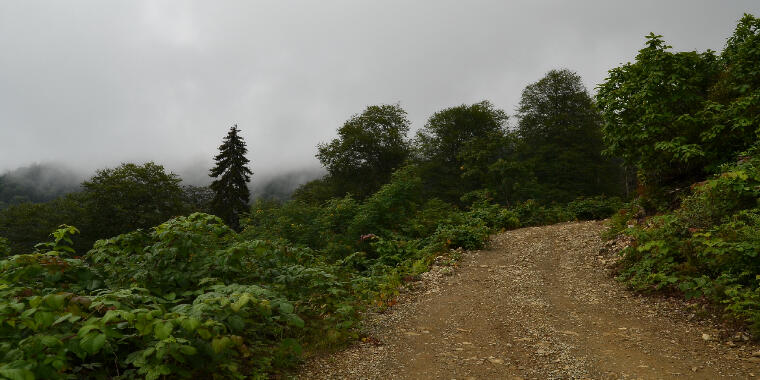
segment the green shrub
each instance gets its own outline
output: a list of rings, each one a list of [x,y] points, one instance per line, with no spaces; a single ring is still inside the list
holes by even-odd
[[[603,234],[604,239],[612,239],[625,232],[628,228],[633,227],[638,220],[643,218],[645,214],[644,209],[639,205],[637,199],[620,208],[617,212],[612,215],[607,223],[607,229]]]
[[[300,342],[332,342],[352,336],[357,316],[350,283],[341,268],[326,264],[309,249],[290,247],[277,242],[243,241],[216,217],[202,214],[172,219],[149,232],[138,231],[101,241],[84,259],[74,258],[70,237],[77,229],[65,226],[53,234],[53,242],[38,245],[38,253],[10,256],[0,262],[0,361],[0,375],[45,378],[68,378],[72,376],[91,378],[132,377],[157,378],[162,375],[186,378],[238,378],[264,376],[294,363],[300,351]]]
[[[471,193],[466,197],[462,197],[462,199],[469,199],[471,204],[470,209],[464,216],[466,220],[478,219],[483,221],[488,227],[495,230],[516,228],[521,225],[516,213],[497,204],[491,203],[491,199],[487,197],[485,191],[476,191]]]
[[[440,225],[432,237],[433,241],[440,243],[446,248],[462,248],[468,250],[473,250],[483,248],[490,231],[483,221],[478,220],[474,220],[472,224],[450,225]]]
[[[482,198],[472,203],[470,210],[464,216],[466,220],[475,219],[482,220],[488,227],[496,230],[503,229],[512,229],[520,226],[520,222],[516,213],[497,204],[491,203],[489,199],[485,198]]]
[[[574,214],[558,205],[553,205],[548,207],[540,204],[532,200],[529,200],[518,204],[510,210],[516,215],[522,226],[535,226],[544,225],[573,220],[575,219]]]
[[[438,226],[443,221],[450,221],[458,211],[456,207],[437,198],[433,198],[424,203],[416,213],[414,217],[408,222],[405,232],[411,236],[418,237],[427,237],[434,233]]]
[[[756,332],[760,332],[760,303],[757,296],[760,274],[760,202],[760,158],[747,157],[736,164],[724,166],[722,172],[711,179],[692,186],[692,193],[681,202],[681,207],[673,212],[650,218],[644,226],[635,226],[625,231],[635,239],[635,244],[624,250],[624,266],[619,278],[635,288],[645,290],[665,290],[682,292],[687,298],[702,297],[726,305],[726,312],[753,325]]]
[[[290,201],[282,203],[275,201],[266,201],[258,200],[252,205],[250,215],[241,219],[240,223],[242,228],[241,236],[247,239],[268,239],[272,240],[283,239],[293,243],[313,247],[321,247],[325,244],[322,238],[324,231],[324,226],[314,222],[320,217],[320,207],[297,201]]]
[[[598,220],[605,219],[611,216],[621,209],[623,205],[622,201],[616,197],[609,198],[601,196],[587,198],[583,197],[578,198],[571,202],[566,207],[567,211],[573,214],[577,220]]]
[[[12,373],[49,379],[77,377],[91,378],[132,377],[158,378],[161,374],[182,377],[210,377],[241,378],[243,373],[264,373],[271,369],[270,352],[274,342],[303,326],[303,321],[294,313],[292,304],[265,289],[254,286],[225,286],[219,285],[202,292],[190,302],[175,304],[163,298],[151,296],[139,288],[95,291],[88,295],[61,292],[29,296],[19,288],[3,289],[3,299],[0,303],[0,332],[3,338],[0,348],[0,374]],[[6,296],[14,297],[12,302]]]
[[[103,271],[110,287],[128,287],[135,286],[148,289],[157,295],[172,291],[179,292],[194,288],[201,279],[207,277],[218,277],[229,281],[240,276],[242,269],[240,256],[229,255],[219,249],[236,238],[235,232],[224,224],[220,218],[195,212],[189,216],[176,218],[158,226],[150,233],[139,230],[110,239],[97,241],[87,257]]]
[[[10,255],[11,253],[10,245],[8,239],[1,237],[0,238],[0,257],[2,257]]]
[[[399,170],[393,174],[391,182],[382,186],[379,190],[367,199],[358,209],[356,215],[348,229],[349,236],[357,238],[365,234],[374,234],[387,236],[403,232],[401,228],[405,222],[414,217],[421,203],[421,193],[422,181],[414,172],[413,168],[408,167]]]
[[[555,206],[549,208],[530,203],[511,211],[480,197],[472,202],[466,212],[434,198],[423,202],[420,179],[409,167],[396,172],[392,181],[361,203],[348,196],[318,205],[297,202],[255,202],[249,215],[242,217],[243,232],[237,234],[217,217],[200,213],[174,218],[149,230],[139,230],[98,241],[83,258],[71,247],[78,230],[64,225],[53,233],[51,242],[38,244],[34,253],[0,258],[0,376],[51,378],[264,378],[277,375],[297,362],[303,348],[318,350],[357,338],[359,313],[369,307],[385,308],[394,303],[401,282],[428,269],[437,255],[451,248],[482,249],[492,231],[519,227],[519,216],[536,225],[565,218],[568,213]]]

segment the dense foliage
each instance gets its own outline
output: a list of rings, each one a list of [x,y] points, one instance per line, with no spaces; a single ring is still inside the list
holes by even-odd
[[[3,237],[0,237],[0,257],[4,257],[5,256],[10,255],[11,251],[8,239]]]
[[[239,214],[247,211],[250,200],[250,192],[248,185],[252,172],[248,166],[249,160],[246,156],[247,151],[246,144],[239,134],[240,130],[235,124],[229,131],[222,144],[219,148],[219,153],[214,157],[215,165],[210,171],[210,176],[215,179],[209,187],[215,193],[211,202],[212,210],[236,230],[239,226]]]
[[[760,125],[760,95],[758,65],[760,38],[758,32],[760,21],[751,15],[744,15],[720,57],[711,51],[703,52],[671,52],[660,36],[649,34],[647,45],[636,57],[636,61],[611,70],[607,79],[599,88],[597,99],[605,120],[603,130],[609,153],[638,168],[647,196],[657,196],[658,191],[685,187],[704,178],[723,164],[734,160],[737,154],[749,148],[757,139],[757,130]]]
[[[690,194],[675,211],[651,218],[640,224],[633,219],[638,210],[624,210],[615,218],[617,229],[624,231],[635,239],[635,243],[624,251],[624,260],[620,278],[639,290],[681,291],[688,298],[702,298],[724,304],[728,313],[751,324],[756,332],[760,332],[760,248],[760,161],[754,151],[752,157],[726,167],[715,177],[694,185]]]
[[[472,208],[462,211],[449,203],[421,197],[422,178],[410,166],[395,173],[391,181],[362,203],[347,195],[318,206],[292,201],[284,204],[260,201],[254,205],[250,216],[242,219],[243,232],[237,233],[216,217],[201,213],[175,218],[150,230],[139,230],[96,242],[85,255],[72,249],[72,238],[79,230],[64,225],[53,234],[51,243],[38,244],[35,252],[8,256],[0,264],[0,376],[11,378],[158,378],[164,375],[186,378],[255,378],[281,371],[296,362],[304,348],[314,350],[357,337],[358,312],[370,306],[379,308],[392,303],[400,283],[426,270],[437,254],[450,248],[483,248],[490,231],[521,226],[520,217],[534,224],[573,219],[577,216],[566,210],[549,210],[532,202],[511,211],[491,202],[484,191],[471,195]]]
[[[604,134],[611,154],[618,155],[639,169],[641,195],[632,206],[621,211],[613,218],[611,234],[625,233],[633,238],[633,244],[623,251],[624,258],[619,278],[638,290],[682,293],[687,298],[722,304],[727,315],[750,324],[755,333],[760,333],[760,194],[760,86],[760,19],[745,14],[719,57],[712,52],[671,53],[658,35],[649,35],[647,47],[640,51],[635,62],[612,70],[608,79],[600,88],[598,99],[605,116]],[[660,210],[657,215],[647,218],[655,210]]]
[[[82,184],[83,191],[72,193],[44,203],[25,202],[0,211],[0,235],[8,238],[9,244],[14,252],[29,252],[37,242],[45,240],[51,231],[61,224],[73,224],[79,226],[83,232],[74,239],[74,247],[80,251],[87,251],[97,239],[105,238],[139,228],[150,228],[174,216],[208,209],[204,188],[190,187],[180,188],[178,175],[167,173],[163,167],[151,162],[141,165],[131,164],[123,164],[115,168],[104,169]]]
[[[202,213],[167,221],[149,233],[139,231],[98,242],[84,259],[78,258],[70,246],[70,236],[78,231],[72,227],[63,228],[54,233],[55,240],[34,253],[9,257],[0,263],[0,282],[2,295],[0,325],[0,375],[10,378],[157,378],[161,375],[232,378],[261,373],[273,365],[273,361],[284,360],[299,348],[292,338],[304,334],[304,321],[295,313],[323,317],[323,313],[350,314],[318,301],[334,287],[339,290],[343,284],[325,268],[323,272],[310,253],[261,241],[240,242],[234,233],[217,218]],[[256,269],[266,257],[276,257],[282,266],[279,274],[276,268]],[[300,281],[313,282],[315,286],[293,286]],[[310,265],[309,269],[298,270],[297,262]],[[292,302],[288,297],[317,302]],[[264,287],[253,283],[268,283]]]
[[[494,140],[499,141],[505,138],[508,115],[487,101],[474,104],[447,108],[432,115],[424,127],[417,134],[415,142],[417,150],[417,160],[425,182],[426,191],[431,195],[449,202],[459,202],[460,195],[482,188],[482,183],[479,183],[477,176],[462,176],[467,155],[479,154],[488,156],[488,161],[479,160],[480,166],[487,165],[489,161],[501,159],[508,151],[508,147],[501,144],[489,144]]]
[[[668,290],[725,304],[727,312],[760,328],[760,234],[760,162],[757,157],[758,117],[758,20],[745,15],[722,53],[670,53],[661,38],[653,35],[633,63],[614,69],[593,100],[576,73],[555,69],[525,89],[513,127],[504,111],[487,101],[447,108],[433,114],[411,142],[406,138],[410,124],[401,105],[371,106],[342,124],[334,140],[317,148],[328,175],[299,187],[291,201],[259,199],[249,205],[247,183],[250,179],[245,144],[234,126],[221,147],[211,174],[217,178],[211,188],[179,187],[179,178],[153,163],[103,170],[84,184],[85,191],[42,204],[23,203],[0,213],[0,378],[265,378],[284,374],[306,353],[332,348],[360,336],[360,313],[393,304],[401,283],[417,279],[439,255],[457,255],[453,249],[481,249],[494,231],[581,219],[602,219],[614,214],[612,233],[628,233],[635,241],[623,254],[620,278],[639,290]],[[622,162],[639,170],[641,197],[621,211]],[[49,232],[54,231],[47,243],[37,244]],[[655,205],[662,213],[649,219]],[[655,198],[667,193],[668,203]],[[602,157],[605,142],[610,158]],[[662,206],[676,205],[674,212]]]
[[[317,157],[328,172],[329,183],[333,186],[332,195],[340,197],[350,193],[358,198],[363,199],[375,192],[382,185],[388,182],[393,171],[401,167],[410,154],[410,147],[406,137],[410,127],[410,123],[404,110],[398,104],[369,106],[360,114],[353,116],[338,129],[338,136],[329,143],[319,145]],[[358,177],[364,180],[358,181]]]
[[[183,193],[179,184],[181,180],[177,175],[165,172],[163,166],[150,162],[143,165],[127,163],[112,169],[99,170],[96,175],[83,183],[86,201],[88,205],[90,222],[88,226],[97,236],[106,237],[124,233],[137,228],[149,228],[183,212]]]
[[[601,153],[604,148],[601,131],[601,118],[579,75],[568,70],[552,70],[540,80],[527,86],[523,92],[518,111],[520,119],[516,129],[521,141],[519,155],[520,161],[531,168],[535,182],[529,187],[531,196],[543,201],[568,202],[581,195],[614,194],[618,193],[621,186],[621,168],[612,160],[603,158]]]
[[[38,242],[47,240],[50,233],[62,224],[77,224],[85,229],[88,225],[87,220],[86,201],[82,193],[73,193],[45,203],[33,203],[27,202],[12,206],[0,211],[0,235],[8,239],[8,246],[12,252],[30,252]],[[75,240],[75,248],[80,249],[89,249],[94,241],[87,238],[89,237],[80,237]]]

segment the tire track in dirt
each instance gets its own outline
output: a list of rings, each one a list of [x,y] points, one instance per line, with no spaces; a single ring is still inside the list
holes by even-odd
[[[411,284],[415,289],[402,293],[398,304],[384,313],[368,315],[364,328],[375,343],[358,343],[343,351],[311,359],[304,365],[299,377],[305,379],[554,379],[571,378],[615,379],[692,379],[749,378],[760,374],[760,348],[741,339],[732,340],[707,321],[690,320],[688,311],[680,301],[638,296],[627,291],[606,274],[599,251],[602,246],[599,236],[604,228],[602,222],[576,222],[508,231],[494,236],[490,249],[465,253],[459,268],[452,272],[449,267],[437,266],[423,276],[423,281]]]

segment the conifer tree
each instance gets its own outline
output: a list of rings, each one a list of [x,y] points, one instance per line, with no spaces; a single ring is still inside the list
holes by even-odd
[[[247,185],[253,172],[247,167],[249,161],[245,156],[247,152],[246,144],[238,133],[240,131],[235,124],[223,140],[223,144],[219,148],[219,154],[214,157],[216,166],[210,170],[210,176],[216,178],[210,186],[214,193],[212,208],[215,214],[223,219],[231,227],[237,229],[239,225],[239,213],[247,211],[250,197],[250,192]]]

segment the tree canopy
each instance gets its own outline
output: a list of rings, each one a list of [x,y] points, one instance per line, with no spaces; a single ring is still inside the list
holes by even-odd
[[[424,127],[417,134],[415,141],[421,173],[421,177],[425,179],[427,192],[446,201],[458,202],[461,195],[481,188],[482,184],[477,176],[462,178],[465,160],[463,153],[467,152],[471,153],[478,151],[494,159],[504,147],[488,144],[494,140],[503,138],[506,132],[507,114],[488,101],[483,101],[478,103],[447,108],[432,115]],[[483,151],[489,147],[498,151]]]
[[[699,143],[703,127],[696,114],[703,108],[708,90],[714,81],[718,68],[716,57],[709,51],[704,53],[686,52],[672,53],[659,35],[649,34],[646,48],[639,51],[635,62],[610,70],[608,78],[600,85],[597,97],[605,122],[603,126],[605,140],[610,154],[622,158],[626,164],[635,165],[643,171],[649,181],[666,181],[690,178],[702,171],[704,153]]]
[[[360,199],[367,197],[388,182],[394,170],[399,169],[410,154],[410,145],[406,138],[410,125],[406,112],[398,104],[369,106],[360,114],[354,115],[338,129],[338,137],[325,144],[319,144],[317,157],[328,172],[330,184],[334,187],[333,194],[339,197],[349,193]]]
[[[639,51],[635,61],[610,70],[607,79],[599,87],[597,98],[604,120],[603,131],[608,153],[621,158],[628,164],[638,168],[647,188],[662,187],[682,187],[702,179],[725,163],[735,159],[739,153],[747,149],[756,141],[760,120],[760,91],[757,86],[760,75],[760,21],[752,15],[744,15],[720,56],[711,51],[672,52],[659,35],[649,34],[645,47]]]
[[[113,236],[138,228],[150,228],[172,217],[184,213],[183,192],[180,186],[181,179],[174,173],[167,173],[163,166],[149,162],[142,165],[126,163],[117,167],[99,170],[97,174],[82,184],[86,198],[89,222],[87,232],[99,237]]]
[[[604,148],[600,127],[601,119],[592,99],[582,82],[579,75],[567,69],[550,71],[540,80],[527,86],[523,91],[518,110],[519,121],[517,125],[517,133],[521,141],[520,160],[530,167],[535,177],[536,185],[532,190],[535,198],[545,201],[567,202],[581,195],[617,194],[620,184],[619,167],[609,160],[602,157],[601,153]]]
[[[80,178],[72,171],[58,165],[46,163],[47,164],[34,164],[3,173],[0,177],[0,210],[10,206],[28,202],[46,202],[67,194],[80,190]]]

